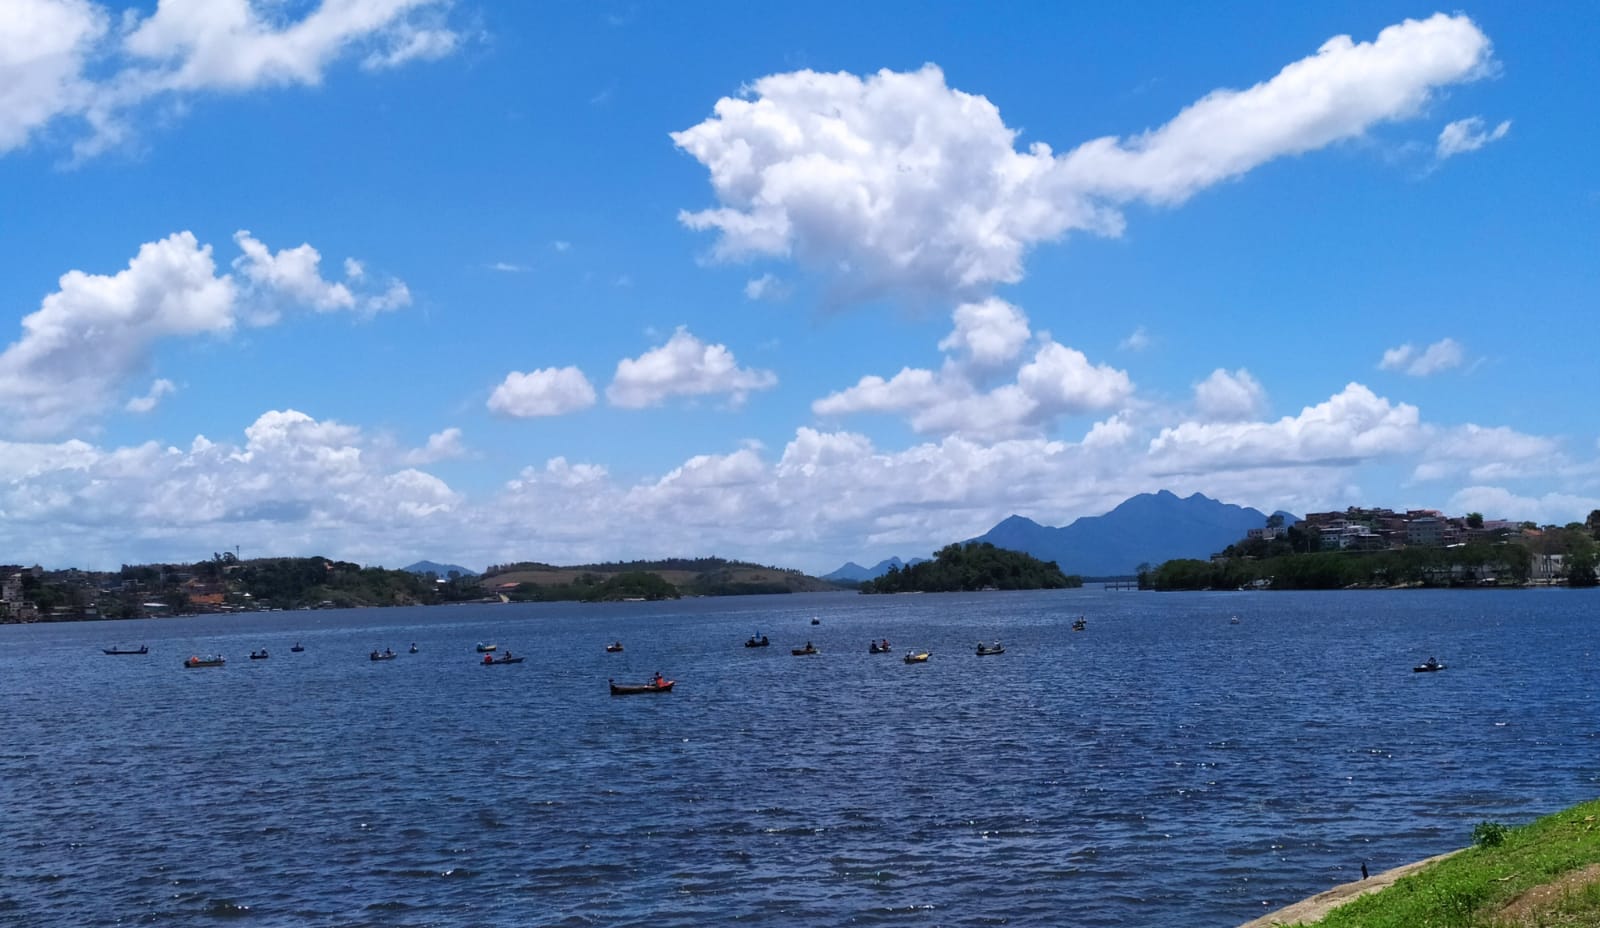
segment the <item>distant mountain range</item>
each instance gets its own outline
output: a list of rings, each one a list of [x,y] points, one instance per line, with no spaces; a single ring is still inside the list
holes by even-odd
[[[441,578],[448,578],[450,571],[457,571],[462,576],[477,576],[478,572],[456,565],[438,563],[427,560],[422,560],[403,568],[404,571],[416,574],[425,574],[432,573]]]
[[[896,556],[879,562],[871,568],[867,568],[853,562],[849,562],[831,573],[822,576],[821,579],[845,583],[858,583],[870,579],[874,579],[887,573],[892,568],[901,568],[928,560],[927,558],[913,558],[907,563]]]
[[[1133,574],[1141,562],[1155,565],[1175,558],[1205,558],[1244,538],[1249,529],[1263,527],[1268,516],[1253,508],[1223,503],[1198,493],[1183,499],[1166,490],[1132,497],[1102,516],[1082,517],[1063,527],[1048,527],[1014,514],[977,539],[1057,563],[1066,573],[1092,577]],[[1280,511],[1286,525],[1299,521],[1297,517]]]
[[[1049,527],[1014,514],[971,541],[985,541],[1044,560],[1053,560],[1066,573],[1089,577],[1131,575],[1142,562],[1154,565],[1176,558],[1205,558],[1244,538],[1249,529],[1264,527],[1267,516],[1256,509],[1223,503],[1197,493],[1184,499],[1166,490],[1132,497],[1104,515],[1080,518],[1065,527]],[[822,578],[839,582],[859,582],[881,576],[892,566],[907,566],[896,556],[867,569],[851,562]],[[1300,521],[1297,517],[1282,511],[1285,526]]]

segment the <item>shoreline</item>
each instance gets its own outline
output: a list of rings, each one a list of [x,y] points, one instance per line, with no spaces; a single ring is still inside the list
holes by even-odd
[[[1238,928],[1275,928],[1279,926],[1290,926],[1320,920],[1334,909],[1357,898],[1386,888],[1402,878],[1459,853],[1458,849],[1384,871],[1362,880],[1337,885],[1300,901],[1278,909],[1242,924]]]

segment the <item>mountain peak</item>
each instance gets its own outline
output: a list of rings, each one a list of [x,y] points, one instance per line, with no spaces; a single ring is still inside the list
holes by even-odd
[[[1024,552],[1042,560],[1054,560],[1066,572],[1089,576],[1131,575],[1141,563],[1155,564],[1175,558],[1204,558],[1245,537],[1247,530],[1264,526],[1267,516],[1257,510],[1221,502],[1197,492],[1183,499],[1164,489],[1128,498],[1104,515],[1081,517],[1065,527],[1050,528],[1018,515],[1009,516],[976,540]]]

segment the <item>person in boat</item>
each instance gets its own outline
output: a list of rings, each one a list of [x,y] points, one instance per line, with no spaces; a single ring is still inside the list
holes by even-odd
[[[658,670],[654,675],[652,685],[658,688],[664,685],[665,680]]]
[[[492,655],[486,654],[483,660],[483,664],[492,664],[494,661]]]

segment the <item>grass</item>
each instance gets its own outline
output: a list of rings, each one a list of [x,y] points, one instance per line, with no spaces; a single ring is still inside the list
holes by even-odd
[[[1515,829],[1477,828],[1477,845],[1375,892],[1342,906],[1305,928],[1600,928],[1600,800],[1576,806]],[[1493,834],[1499,841],[1483,840],[1484,834]]]

